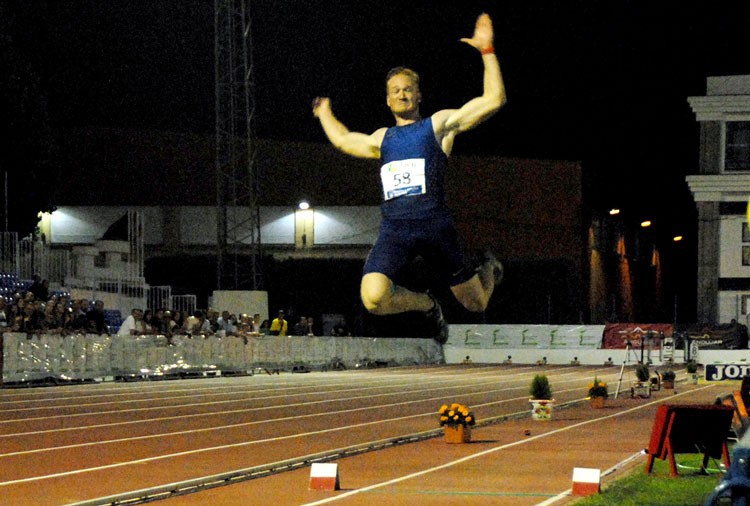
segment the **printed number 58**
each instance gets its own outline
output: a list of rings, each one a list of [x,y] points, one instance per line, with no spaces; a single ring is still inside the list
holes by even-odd
[[[400,173],[394,174],[394,182],[396,185],[409,184],[410,182],[410,173],[408,172],[402,172],[404,173]]]

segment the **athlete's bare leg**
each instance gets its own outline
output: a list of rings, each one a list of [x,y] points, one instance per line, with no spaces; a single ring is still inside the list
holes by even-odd
[[[397,285],[389,278],[383,274],[377,273],[369,273],[363,276],[361,283],[361,296],[364,306],[370,313],[378,315],[388,315],[412,311],[420,311],[425,313],[427,318],[435,324],[435,333],[433,337],[441,344],[447,342],[449,333],[447,324],[443,316],[441,307],[437,300],[427,292],[415,292]]]
[[[378,315],[388,315],[411,311],[417,311],[428,312],[434,307],[435,303],[433,298],[426,293],[415,292],[395,284],[392,280],[382,273],[369,273],[364,275],[361,281],[361,298],[366,309],[371,313]]]
[[[467,281],[458,285],[451,287],[452,292],[458,301],[468,310],[472,312],[483,312],[486,308],[497,284],[502,276],[502,266],[491,254],[477,270],[477,273]]]

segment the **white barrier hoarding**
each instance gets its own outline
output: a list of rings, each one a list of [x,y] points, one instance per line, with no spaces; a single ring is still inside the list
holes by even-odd
[[[515,349],[524,348],[553,349],[557,348],[572,349],[580,348],[585,349],[596,349],[601,347],[602,339],[605,325],[494,325],[478,324],[476,325],[451,325],[450,330],[448,344],[458,347],[484,349]]]

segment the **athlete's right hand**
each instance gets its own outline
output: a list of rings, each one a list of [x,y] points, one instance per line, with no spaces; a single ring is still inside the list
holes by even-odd
[[[315,117],[320,117],[321,113],[325,111],[331,111],[330,100],[328,97],[316,97],[313,101],[313,113]]]

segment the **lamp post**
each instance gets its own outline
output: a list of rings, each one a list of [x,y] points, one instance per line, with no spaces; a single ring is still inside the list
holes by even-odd
[[[298,249],[304,249],[312,246],[314,241],[314,211],[310,204],[307,200],[301,200],[295,210],[295,247]]]

